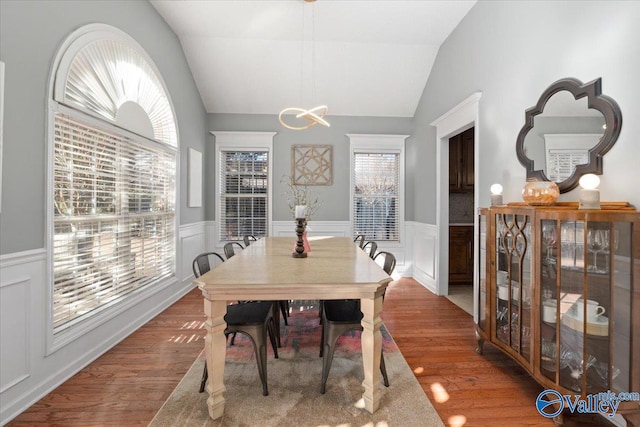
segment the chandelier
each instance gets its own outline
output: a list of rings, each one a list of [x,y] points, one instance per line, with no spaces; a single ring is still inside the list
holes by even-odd
[[[286,128],[294,130],[302,130],[307,129],[317,124],[329,127],[331,126],[325,118],[328,112],[328,108],[325,104],[308,109],[296,107],[288,107],[283,109],[279,115],[279,122]],[[312,101],[315,100],[315,9],[312,9],[312,67],[311,71],[312,93]],[[301,82],[300,97],[302,103],[302,87],[304,80],[304,10],[302,16],[301,58]],[[290,116],[295,114],[295,120],[286,121],[284,116]],[[317,0],[304,0],[304,2],[313,3]]]

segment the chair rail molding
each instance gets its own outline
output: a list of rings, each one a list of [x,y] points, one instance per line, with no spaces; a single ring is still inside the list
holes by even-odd
[[[195,255],[191,255],[205,248],[208,223],[198,222],[179,226],[176,251],[176,276],[171,281],[160,284],[157,288],[149,289],[129,304],[111,312],[110,316],[103,318],[90,329],[50,351],[47,351],[48,331],[47,305],[52,303],[47,299],[49,283],[46,272],[48,253],[44,248],[9,254],[0,256],[0,401],[0,425],[3,425],[43,397],[175,302],[193,289],[191,262]],[[20,340],[14,339],[18,333]]]

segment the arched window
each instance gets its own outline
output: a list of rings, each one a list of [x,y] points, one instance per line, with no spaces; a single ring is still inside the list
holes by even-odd
[[[62,44],[54,65],[51,84],[50,133],[51,148],[50,169],[51,193],[52,305],[51,310],[54,335],[80,324],[109,307],[122,302],[144,289],[175,279],[176,189],[177,134],[174,112],[162,79],[151,59],[132,38],[115,28],[93,23],[76,31]]]

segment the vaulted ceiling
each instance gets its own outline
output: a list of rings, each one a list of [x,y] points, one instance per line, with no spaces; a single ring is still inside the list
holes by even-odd
[[[309,108],[319,104],[328,104],[329,115],[358,116],[412,117],[424,88],[439,47],[475,3],[475,0],[412,0],[320,0],[313,2],[298,0],[269,1],[215,0],[150,0],[152,4],[178,36],[207,112],[216,113],[278,114],[283,108],[291,106]]]

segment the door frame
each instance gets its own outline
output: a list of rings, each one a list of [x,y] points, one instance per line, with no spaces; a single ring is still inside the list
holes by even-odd
[[[436,221],[438,246],[436,268],[436,295],[448,296],[449,249],[449,138],[474,126],[474,236],[477,236],[477,204],[479,196],[479,188],[478,184],[480,143],[479,130],[479,101],[483,92],[475,92],[467,98],[431,123],[436,129]],[[474,243],[474,296],[477,291],[477,257],[478,245]],[[478,312],[474,302],[474,313]]]

